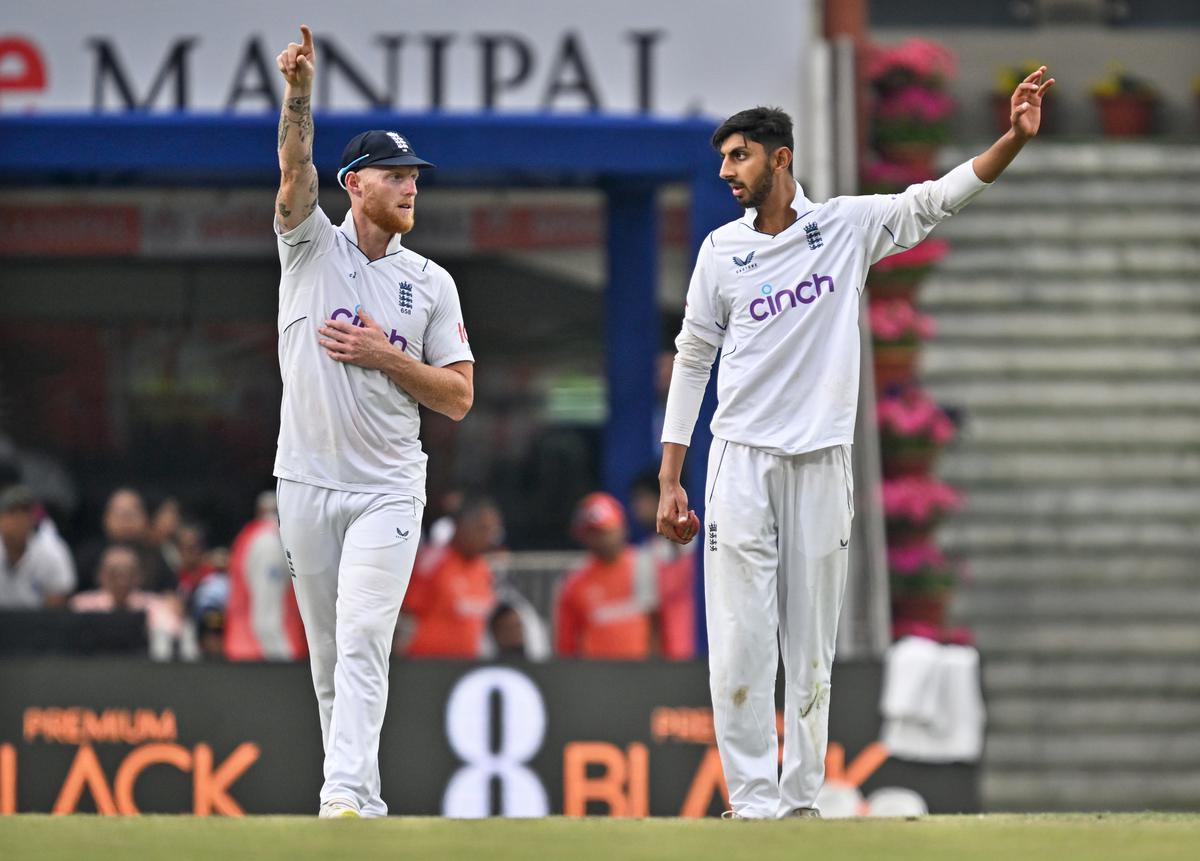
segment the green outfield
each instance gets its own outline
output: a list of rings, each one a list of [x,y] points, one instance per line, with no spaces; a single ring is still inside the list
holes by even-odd
[[[1194,859],[1200,854],[1200,816],[1189,814],[1080,814],[1060,815],[934,816],[911,820],[737,822],[660,819],[647,820],[571,819],[458,821],[433,818],[392,818],[384,821],[320,820],[310,817],[251,817],[243,819],[149,816],[134,818],[22,816],[0,817],[0,856],[8,861],[71,859],[102,861],[109,859],[338,859],[410,858],[447,859],[662,859],[666,861],[693,859],[841,858],[928,861],[955,859],[1008,861],[1034,859],[1106,861],[1110,859]]]

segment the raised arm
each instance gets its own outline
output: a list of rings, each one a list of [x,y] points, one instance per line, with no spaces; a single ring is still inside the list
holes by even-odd
[[[1014,159],[1026,142],[1036,136],[1040,128],[1040,113],[1042,100],[1045,93],[1056,81],[1052,78],[1042,81],[1047,66],[1042,66],[1020,83],[1012,95],[1010,103],[1010,116],[1011,128],[986,151],[975,158],[972,165],[977,176],[984,182],[993,182]]]
[[[312,84],[315,71],[315,55],[312,33],[308,26],[301,25],[303,44],[291,43],[277,58],[277,65],[286,82],[278,134],[278,153],[281,177],[276,204],[277,219],[284,232],[296,227],[313,213],[317,205],[318,175],[312,160],[312,150],[314,130],[311,105]]]

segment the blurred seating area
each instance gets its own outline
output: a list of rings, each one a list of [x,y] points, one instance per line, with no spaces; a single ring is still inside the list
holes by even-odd
[[[111,491],[94,535],[69,548],[46,508],[10,471],[8,484],[0,490],[0,655],[121,654],[148,656],[158,661],[299,660],[307,658],[307,647],[279,537],[273,492],[259,494],[253,516],[228,547],[207,545],[206,529],[175,496],[162,499],[151,512],[138,490],[125,485]],[[397,629],[395,654],[409,658],[491,658],[541,661],[556,655],[608,659],[688,659],[695,656],[694,555],[653,534],[658,485],[648,474],[631,491],[633,516],[611,495],[593,492],[582,499],[572,520],[571,537],[583,550],[511,552],[504,547],[504,516],[496,502],[481,494],[448,493],[430,519]]]

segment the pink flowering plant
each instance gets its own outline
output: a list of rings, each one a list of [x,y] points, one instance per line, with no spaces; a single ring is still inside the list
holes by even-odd
[[[867,63],[867,76],[875,92],[873,135],[875,146],[884,151],[896,145],[922,144],[933,148],[945,142],[950,135],[949,121],[955,107],[954,99],[946,92],[946,83],[956,75],[956,62],[953,52],[938,43],[921,39],[910,39],[896,46],[874,47]]]
[[[911,303],[903,299],[883,299],[870,302],[869,313],[869,321],[874,343],[878,346],[917,347],[921,341],[931,339],[936,332],[936,327],[932,317],[918,312]]]
[[[870,52],[866,70],[867,77],[878,92],[889,93],[915,84],[938,89],[957,74],[957,65],[955,56],[948,48],[934,41],[916,38],[912,38],[898,45],[890,46],[874,46]]]
[[[946,557],[944,553],[931,541],[923,540],[902,545],[889,547],[888,552],[891,591],[893,598],[947,593],[959,581],[961,573],[958,566]]]
[[[909,387],[898,394],[894,394],[881,398],[877,404],[877,417],[880,429],[881,446],[886,453],[890,450],[913,444],[941,447],[955,439],[957,430],[953,421],[924,390],[914,387]]]
[[[943,144],[949,139],[949,121],[955,106],[953,98],[944,92],[919,86],[910,86],[880,98],[875,107],[873,133],[875,144],[883,147],[895,143],[921,143],[934,146]]]
[[[861,189],[864,194],[888,194],[899,193],[911,185],[920,183],[935,178],[930,171],[904,164],[900,164],[876,158],[869,161],[863,166],[860,177],[861,181]]]
[[[947,644],[962,645],[975,645],[975,639],[973,633],[969,627],[965,626],[944,627],[925,621],[900,618],[893,621],[893,639],[898,640],[904,637],[913,636],[928,639]]]
[[[960,509],[963,502],[962,494],[949,485],[932,477],[924,475],[910,475],[884,480],[882,490],[885,515],[890,525],[894,523],[909,527],[933,525],[947,513]]]

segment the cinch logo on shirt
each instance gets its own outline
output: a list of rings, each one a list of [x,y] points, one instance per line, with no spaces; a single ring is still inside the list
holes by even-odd
[[[750,302],[750,315],[757,323],[795,307],[798,303],[802,305],[808,305],[817,300],[822,294],[822,286],[827,286],[829,294],[835,291],[834,279],[830,276],[824,276],[814,273],[811,280],[802,281],[793,289],[785,288],[775,291],[771,284],[763,284],[759,289],[763,295]],[[787,305],[783,304],[786,297]]]
[[[365,324],[360,319],[357,313],[359,306],[355,306],[354,311],[344,308],[337,308],[330,316],[330,320],[336,320],[342,318],[350,319],[352,325],[361,328],[365,328]],[[393,328],[389,337],[389,342],[394,345],[399,343],[401,350],[407,350],[408,343],[405,337],[401,335]]]

